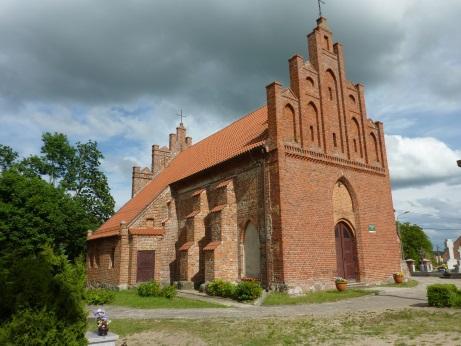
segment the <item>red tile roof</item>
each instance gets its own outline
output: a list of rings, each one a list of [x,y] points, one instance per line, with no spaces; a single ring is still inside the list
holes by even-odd
[[[148,228],[130,228],[129,230],[130,234],[135,235],[139,235],[158,236],[163,236],[165,232],[164,229],[160,228],[146,227]]]
[[[171,184],[175,182],[212,167],[264,144],[267,137],[267,106],[263,106],[255,111],[243,117],[224,128],[183,151],[176,156],[164,170],[159,173],[156,177],[131,199],[116,213],[99,228],[89,239],[95,239],[103,231],[110,229],[118,228],[121,221],[129,223],[143,210],[166,188]]]
[[[95,239],[109,237],[118,236],[120,232],[118,227],[116,228],[111,227],[113,228],[102,229],[98,230],[86,238],[89,240],[93,240]]]

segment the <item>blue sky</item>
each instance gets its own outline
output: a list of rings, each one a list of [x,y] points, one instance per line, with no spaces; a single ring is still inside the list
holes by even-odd
[[[176,114],[181,107],[188,116],[184,122],[195,142],[265,103],[265,85],[276,79],[288,85],[287,59],[297,52],[306,57],[306,36],[316,24],[317,2],[313,0],[255,0],[250,2],[241,0],[153,1],[142,0],[72,1],[26,1],[0,0],[0,143],[10,145],[23,155],[40,152],[40,135],[45,131],[64,132],[73,141],[96,140],[105,155],[104,168],[119,207],[130,197],[130,178],[132,165],[149,166],[151,144],[166,144],[178,121]],[[393,198],[397,212],[409,211],[401,220],[422,224],[435,245],[441,245],[444,238],[461,236],[461,170],[454,162],[461,157],[461,23],[461,0],[388,0],[384,1],[354,0],[346,1],[328,0],[324,10],[335,39],[344,45],[348,79],[365,84],[368,116],[384,122],[393,187]]]

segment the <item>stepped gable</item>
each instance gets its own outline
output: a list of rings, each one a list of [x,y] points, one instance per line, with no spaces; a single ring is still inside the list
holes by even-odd
[[[267,106],[263,106],[255,111],[239,119],[228,126],[179,153],[166,168],[162,171],[138,193],[124,205],[92,235],[87,239],[94,239],[118,234],[118,230],[122,221],[129,223],[153,201],[166,188],[173,183],[221,163],[264,144],[267,137]]]

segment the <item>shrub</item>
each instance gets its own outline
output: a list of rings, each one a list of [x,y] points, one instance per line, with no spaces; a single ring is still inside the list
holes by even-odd
[[[459,291],[455,294],[451,294],[449,298],[449,306],[454,307],[456,307],[461,308],[461,291]]]
[[[169,285],[170,286],[166,286],[161,289],[161,296],[165,297],[166,298],[171,299],[175,297],[177,293],[176,288],[175,286]]]
[[[112,291],[107,289],[100,288],[96,288],[98,289],[90,289],[86,291],[86,298],[87,304],[94,305],[99,305],[111,303],[114,299],[116,294]]]
[[[86,321],[84,320],[69,325],[66,321],[60,320],[54,312],[43,310],[35,311],[31,309],[25,309],[15,313],[10,321],[2,326],[0,332],[0,344],[5,345],[76,345],[87,345],[87,341],[84,335],[86,327]]]
[[[262,288],[258,282],[246,281],[242,281],[237,285],[235,290],[234,297],[236,300],[243,301],[253,300],[258,298],[261,296],[262,292]]]
[[[14,262],[9,262],[4,258],[0,259],[1,266],[0,275],[0,320],[2,324],[0,335],[0,345],[86,345],[85,336],[87,316],[83,304],[85,279],[83,262],[79,261],[75,264],[71,264],[65,256],[54,254],[52,248],[45,248],[41,253],[15,258]]]
[[[221,287],[221,296],[227,298],[233,298],[235,295],[236,287],[238,287],[234,284],[230,282],[224,282],[224,283]]]
[[[220,279],[214,279],[213,281],[209,282],[207,286],[206,287],[206,292],[208,295],[217,296],[228,298],[233,298],[235,293],[236,285],[230,282],[225,281]]]
[[[208,295],[215,296],[221,296],[222,288],[225,282],[223,280],[219,279],[214,279],[207,284],[206,288],[206,292]]]
[[[157,297],[161,296],[161,292],[162,292],[160,285],[156,282],[155,281],[151,281],[149,282],[143,283],[139,285],[137,289],[137,293],[138,295],[143,297],[152,296]]]
[[[458,291],[457,287],[453,284],[434,284],[427,287],[427,292],[428,302],[429,306],[442,307],[447,307],[451,306],[451,302],[458,301],[457,298],[452,298],[453,296],[457,296],[461,295]]]

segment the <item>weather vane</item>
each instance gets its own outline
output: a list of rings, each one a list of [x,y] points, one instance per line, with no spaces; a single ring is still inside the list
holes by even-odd
[[[185,115],[183,115],[183,111],[181,108],[180,111],[177,115],[178,116],[182,119],[181,120],[180,124],[182,125],[183,123],[183,118],[188,117]]]
[[[319,17],[323,17],[322,16],[321,4],[326,4],[325,1],[321,0],[317,0],[318,2],[319,13]]]

